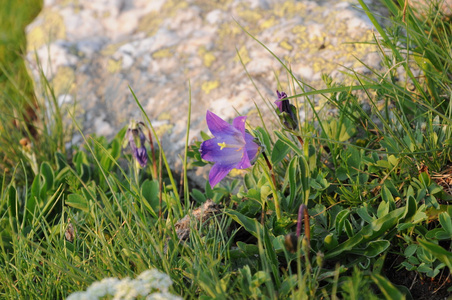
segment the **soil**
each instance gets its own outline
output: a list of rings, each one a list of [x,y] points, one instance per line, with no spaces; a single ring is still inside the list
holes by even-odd
[[[403,257],[392,254],[389,254],[386,260],[384,271],[386,276],[393,284],[407,287],[410,292],[413,299],[418,300],[447,300],[452,299],[452,294],[446,290],[452,286],[452,276],[447,267],[434,278],[430,278],[426,276],[422,276],[420,273],[404,269],[406,268],[398,269],[398,267],[403,260]]]

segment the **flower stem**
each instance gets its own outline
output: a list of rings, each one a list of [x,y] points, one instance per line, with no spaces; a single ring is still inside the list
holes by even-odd
[[[305,238],[308,250],[310,247],[310,225],[309,214],[306,205],[302,204],[301,204],[298,211],[297,229],[296,232],[297,240],[300,236],[301,234],[301,223],[304,218],[304,220]],[[310,250],[306,251],[306,256],[309,257],[309,251]]]
[[[277,185],[276,182],[274,174],[273,168],[265,152],[263,151],[262,153],[269,169],[271,173],[272,180],[275,187],[275,189]]]
[[[274,198],[276,215],[278,221],[281,217],[281,211],[279,203],[279,198],[278,196],[276,186],[277,188],[275,177],[274,175],[272,166],[268,159],[268,158],[265,153],[266,152],[262,152],[263,155],[267,164],[268,170],[269,168],[271,175],[272,179],[271,181],[269,177],[269,173],[264,169],[264,173],[266,176],[268,181],[269,181],[273,194]]]
[[[153,169],[153,176],[156,180],[157,176],[157,166],[155,154],[155,150],[153,142],[152,135],[150,130],[148,130],[148,134],[151,150],[152,159]]]
[[[162,215],[162,187],[162,168],[163,170],[162,161],[162,154],[163,153],[159,152],[159,219],[161,219]]]
[[[304,142],[301,136],[297,135],[296,136],[299,141],[301,145],[302,148],[304,144]]]

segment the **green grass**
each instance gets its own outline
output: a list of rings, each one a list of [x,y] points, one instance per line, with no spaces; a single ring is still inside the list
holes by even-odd
[[[0,299],[63,299],[73,292],[86,290],[92,283],[108,277],[133,278],[147,269],[156,268],[170,276],[173,282],[170,292],[185,298],[217,299],[401,299],[446,297],[452,291],[448,284],[452,267],[452,226],[448,170],[451,164],[450,43],[451,33],[447,21],[432,8],[424,19],[419,19],[409,8],[403,23],[401,9],[386,0],[393,26],[385,29],[374,23],[380,35],[373,42],[383,59],[383,68],[366,77],[348,70],[356,84],[344,87],[325,75],[325,89],[305,92],[304,85],[276,55],[287,72],[287,93],[295,107],[304,107],[313,118],[290,130],[283,127],[269,133],[269,123],[249,130],[264,147],[268,161],[261,155],[244,177],[213,188],[207,182],[204,190],[192,189],[185,175],[182,189],[176,183],[162,148],[155,153],[155,159],[144,169],[136,170],[129,150],[122,151],[125,128],[110,142],[104,137],[86,136],[83,144],[75,147],[72,156],[66,155],[63,142],[67,134],[57,122],[50,122],[39,110],[36,137],[24,125],[12,135],[1,135],[3,155],[8,158],[10,171],[3,173],[0,198]],[[184,154],[186,169],[206,166],[198,151],[201,142],[187,146]],[[221,206],[204,221],[189,214],[209,199]],[[324,109],[337,109],[336,117],[324,117],[316,111],[312,96],[323,96],[329,99]],[[55,103],[51,87],[43,78],[47,98],[38,97],[38,104],[49,100],[52,116],[59,121],[62,115]],[[190,219],[188,238],[179,241],[177,222],[188,214]],[[297,238],[298,208],[302,204],[307,206],[309,225],[303,221],[301,235]],[[4,83],[14,92],[26,91],[24,80],[8,76]],[[18,141],[25,136],[33,140],[33,147],[25,151]],[[20,64],[4,66],[14,74]],[[273,100],[264,99],[259,105],[272,105]],[[146,125],[154,129],[145,115]],[[22,106],[18,105],[14,107],[20,114]],[[282,79],[275,78],[275,87]],[[298,135],[305,141],[302,147]],[[211,137],[202,133],[203,140]]]

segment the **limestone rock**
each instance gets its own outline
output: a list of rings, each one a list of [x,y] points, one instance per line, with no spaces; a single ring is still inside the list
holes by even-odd
[[[148,1],[142,0],[84,0],[72,1],[55,0],[46,2],[40,15],[28,29],[29,51],[29,66],[38,83],[37,64],[33,57],[36,50],[46,75],[53,84],[63,107],[72,105],[76,101],[76,119],[80,121],[85,134],[95,133],[112,136],[132,118],[142,120],[142,116],[129,90],[129,86],[133,89],[156,129],[172,166],[180,171],[179,155],[183,152],[185,137],[190,83],[193,109],[190,139],[199,138],[200,131],[208,131],[204,116],[208,109],[225,119],[233,119],[238,113],[249,116],[251,126],[260,125],[255,103],[259,106],[268,125],[278,121],[261,98],[246,74],[243,63],[263,96],[272,102],[276,99],[275,91],[278,87],[275,73],[279,78],[283,90],[290,94],[286,71],[272,55],[243,31],[238,24],[245,28],[291,68],[297,77],[315,88],[324,88],[321,78],[322,73],[331,74],[336,82],[346,82],[350,79],[342,74],[343,66],[366,72],[355,56],[367,64],[378,68],[380,61],[375,48],[365,44],[348,44],[352,42],[371,41],[374,33],[371,23],[363,12],[356,8],[352,0],[297,1],[293,0],[224,0],[220,1],[192,0],[179,1],[169,0]],[[202,186],[205,179],[199,179]]]

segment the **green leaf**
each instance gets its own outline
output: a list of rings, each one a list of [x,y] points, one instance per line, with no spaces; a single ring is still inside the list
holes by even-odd
[[[448,251],[440,246],[431,242],[425,240],[421,238],[418,238],[419,245],[427,252],[431,254],[440,261],[448,266],[449,270],[452,271],[452,252]]]
[[[203,131],[201,131],[200,134],[202,138],[204,141],[207,140],[211,139],[211,138],[208,134]]]
[[[407,257],[407,258],[412,256],[416,251],[418,247],[418,245],[414,244],[409,245],[405,250],[404,253],[405,257]]]
[[[404,208],[399,208],[392,211],[388,214],[374,221],[368,225],[364,227],[352,237],[325,254],[325,259],[335,257],[341,254],[345,251],[349,251],[360,244],[363,243],[372,241],[381,236],[382,236],[389,230],[396,226],[400,217],[404,213]]]
[[[271,158],[272,164],[275,165],[282,161],[287,155],[290,151],[290,147],[285,143],[278,139],[273,147]]]
[[[194,188],[193,190],[192,188],[191,196],[199,203],[204,203],[206,200],[206,198],[203,193],[199,190]]]
[[[280,132],[278,131],[274,131],[275,134],[279,139],[281,141],[287,145],[299,156],[304,156],[302,151],[299,146],[298,146],[292,141],[287,137]]]
[[[67,196],[67,198],[65,204],[74,208],[79,209],[87,213],[89,212],[89,203],[87,199],[78,194],[71,194]]]
[[[289,190],[290,188],[289,202],[290,204],[294,203],[295,198],[297,194],[296,176],[298,163],[298,158],[296,155],[290,162],[286,172],[286,177],[288,177],[289,181]]]
[[[405,297],[389,280],[382,276],[378,274],[373,275],[371,273],[371,277],[374,282],[379,288],[383,294],[386,298],[386,299],[397,300],[403,300],[406,298]]]
[[[53,170],[49,163],[45,162],[44,161],[41,165],[40,169],[40,173],[43,178],[44,178],[47,190],[49,190],[53,188],[54,178],[55,177],[54,174]]]
[[[247,217],[240,213],[233,210],[228,209],[224,212],[228,215],[238,223],[244,227],[247,232],[248,232],[257,238],[259,237],[258,232],[263,232],[262,225],[258,223],[256,219],[252,219],[248,217]]]
[[[141,193],[144,199],[144,203],[147,207],[151,213],[153,213],[156,217],[155,213],[159,211],[160,210],[159,203],[159,185],[157,180],[151,180],[153,181],[145,180],[142,185],[141,188]]]
[[[401,222],[409,222],[411,219],[416,213],[417,208],[417,204],[415,198],[411,196],[408,196],[408,198],[406,202],[405,210],[400,221]]]
[[[350,211],[348,210],[341,210],[337,215],[335,221],[336,234],[339,236],[342,232],[342,231],[344,224],[345,221],[350,213]]]
[[[387,240],[377,240],[375,241],[370,241],[366,247],[366,248],[362,250],[360,254],[370,258],[375,257],[388,249],[391,243]]]
[[[271,151],[272,147],[272,143],[271,139],[268,134],[268,133],[265,129],[261,127],[257,127],[256,130],[254,130],[255,135],[259,140],[260,143],[263,144],[263,145],[267,151]]]
[[[10,216],[10,218],[18,218],[18,209],[17,209],[19,204],[17,195],[17,191],[15,187],[11,186],[9,186],[8,191],[8,209]]]
[[[243,242],[239,241],[237,243],[238,248],[242,250],[243,252],[247,254],[247,256],[254,255],[258,254],[259,253],[259,249],[257,245],[251,244],[247,244]]]
[[[347,235],[349,236],[347,237],[352,237],[354,235],[354,231],[352,225],[348,219],[345,219],[344,223],[344,227]]]
[[[452,239],[452,220],[450,216],[447,212],[443,212],[439,214],[439,221],[444,230],[449,234]]]
[[[374,218],[370,216],[367,210],[367,207],[363,206],[360,206],[356,211],[356,212],[360,217],[360,218],[364,220],[365,222],[370,223],[374,220],[375,220]]]
[[[55,155],[55,159],[57,167],[57,170],[60,171],[68,165],[67,160],[65,155],[59,152],[56,152]]]

